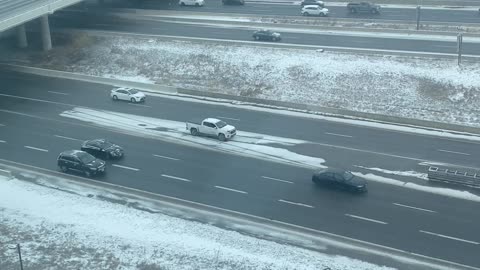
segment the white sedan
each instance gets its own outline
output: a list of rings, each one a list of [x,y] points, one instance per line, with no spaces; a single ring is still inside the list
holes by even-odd
[[[137,90],[130,88],[115,88],[111,90],[111,94],[110,95],[111,97],[114,101],[121,100],[131,101],[132,103],[143,102],[145,101],[146,95],[143,93]]]
[[[204,0],[179,0],[179,5],[184,6],[188,5],[193,6],[197,6],[197,7],[205,5],[204,4]]]

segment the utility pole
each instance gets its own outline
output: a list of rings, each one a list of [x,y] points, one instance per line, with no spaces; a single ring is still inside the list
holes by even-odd
[[[18,244],[17,243],[16,248],[18,252],[19,259],[20,265],[20,270],[23,270],[23,263],[22,259],[21,252],[20,244]]]
[[[419,4],[416,8],[416,30],[419,30],[420,28],[420,21],[421,7]]]
[[[457,64],[459,67],[461,63],[462,50],[463,38],[463,34],[461,33],[460,32],[457,36],[457,51],[458,55]]]

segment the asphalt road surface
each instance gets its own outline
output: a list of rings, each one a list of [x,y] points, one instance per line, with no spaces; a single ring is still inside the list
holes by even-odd
[[[479,145],[475,143],[404,133],[327,121],[295,117],[222,106],[149,96],[143,107],[123,102],[114,102],[108,97],[110,86],[6,72],[2,72],[0,78],[0,158],[57,171],[56,158],[61,151],[79,148],[82,140],[104,137],[123,146],[126,152],[125,158],[119,161],[109,161],[106,175],[98,177],[104,181],[194,201],[308,227],[471,266],[480,267],[480,236],[478,232],[479,215],[477,203],[376,182],[369,183],[369,194],[357,195],[315,187],[311,182],[311,170],[237,155],[196,148],[155,139],[115,132],[88,123],[59,116],[62,112],[80,106],[95,109],[180,121],[202,116],[228,117],[239,130],[311,141],[318,144],[293,151],[326,159],[326,165],[339,164],[356,171],[362,170],[351,166],[356,164],[405,170],[416,166],[417,160],[396,158],[392,155],[404,155],[420,159],[433,157],[445,161],[468,164],[477,159]],[[438,151],[438,147],[471,153],[469,157]],[[353,137],[332,136],[328,134],[345,134]],[[372,154],[380,151],[386,155]]]
[[[116,1],[112,6],[119,7],[171,10],[183,10],[203,12],[225,13],[238,14],[252,14],[274,16],[272,15],[285,16],[301,16],[301,8],[298,1],[294,1],[290,4],[256,3],[247,2],[244,6],[234,5],[223,5],[220,0],[206,0],[204,7],[192,7],[190,6],[184,7],[177,5],[178,1],[172,1],[173,5],[168,5],[167,1],[148,0],[135,2],[131,1]],[[329,6],[328,1],[325,1],[330,13],[329,17],[336,18],[352,18],[367,19],[390,20],[396,20],[406,22],[416,22],[416,9],[412,8],[390,8],[382,7],[380,15],[366,14],[349,14],[345,6]],[[480,23],[480,16],[477,10],[434,9],[429,9],[425,8],[421,10],[421,23],[436,22],[440,22],[451,23],[460,25],[463,23]]]
[[[201,25],[185,23],[160,21],[125,19],[114,18],[97,14],[93,14],[73,12],[60,12],[50,18],[52,28],[78,28],[82,29],[115,31],[129,33],[136,33],[158,35],[168,35],[201,38],[207,38],[246,41],[253,41],[252,36],[254,29],[240,26],[236,27],[232,26],[225,27],[221,25]],[[283,32],[281,42],[298,45],[329,46],[348,48],[361,49],[395,50],[411,52],[456,54],[457,44],[455,37],[450,37],[448,41],[422,40],[409,37],[404,38],[376,37],[349,36],[338,33],[305,33]],[[479,44],[469,42],[468,38],[464,38],[463,47],[463,55],[480,55]]]

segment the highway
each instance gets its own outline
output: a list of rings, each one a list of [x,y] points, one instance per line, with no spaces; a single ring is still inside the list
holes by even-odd
[[[279,4],[257,3],[247,2],[244,6],[230,5],[222,5],[221,1],[206,0],[204,7],[182,7],[176,4],[169,6],[162,1],[148,0],[140,4],[134,5],[130,2],[121,1],[115,2],[114,7],[124,7],[149,9],[180,10],[236,14],[256,14],[266,16],[300,16],[301,8],[298,1],[294,1],[290,4]],[[416,10],[413,8],[394,8],[382,7],[380,15],[364,14],[349,14],[345,6],[329,6],[328,1],[325,1],[326,5],[330,12],[330,17],[335,18],[358,18],[365,19],[394,20],[406,22],[416,22]],[[480,23],[480,17],[477,10],[441,9],[430,9],[424,8],[421,12],[421,20],[423,23],[430,22],[459,23]]]
[[[358,165],[396,170],[413,170],[421,159],[434,159],[472,165],[472,160],[478,160],[478,143],[405,133],[328,121],[275,114],[149,95],[146,104],[134,105],[128,103],[111,101],[108,95],[110,87],[104,85],[41,77],[2,71],[0,75],[0,158],[57,171],[56,158],[61,151],[79,148],[82,140],[104,137],[125,147],[126,157],[119,161],[109,161],[107,175],[99,176],[99,180],[167,195],[308,227],[471,266],[480,267],[480,237],[478,227],[477,203],[371,181],[368,194],[357,195],[314,187],[310,181],[312,170],[253,158],[236,154],[193,147],[132,133],[126,134],[102,127],[97,124],[63,117],[60,113],[80,107],[107,112],[150,117],[182,122],[195,117],[210,116],[229,118],[238,130],[310,141],[291,150],[301,154],[326,159],[326,166],[339,165],[358,172],[370,172],[353,166]],[[438,151],[439,147],[467,151],[472,155],[466,156]],[[274,147],[289,149],[289,145],[274,145]],[[400,158],[395,155],[405,155],[412,158]],[[351,135],[351,137],[336,136],[331,134]]]
[[[241,26],[225,26],[220,24],[207,25],[167,21],[146,20],[142,15],[135,19],[120,19],[94,13],[60,12],[50,18],[52,28],[77,28],[81,29],[115,31],[129,33],[178,36],[245,41],[252,41],[252,33],[256,28]],[[282,32],[282,43],[299,45],[326,46],[360,49],[394,50],[412,52],[441,53],[456,54],[457,46],[456,37],[445,37],[445,40],[434,40],[424,39],[407,36],[403,38],[397,37],[384,37],[380,34],[366,37],[360,34],[352,35],[331,32],[305,33],[291,29],[290,32]],[[463,55],[479,55],[478,43],[471,42],[467,37],[463,39]]]

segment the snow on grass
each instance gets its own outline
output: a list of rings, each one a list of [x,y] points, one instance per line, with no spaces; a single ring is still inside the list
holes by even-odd
[[[295,153],[283,148],[278,148],[284,145],[290,146],[307,143],[306,141],[273,136],[241,131],[237,131],[237,135],[232,139],[227,142],[222,142],[215,138],[210,138],[193,136],[186,130],[184,122],[180,122],[108,111],[90,109],[77,107],[72,110],[61,113],[61,116],[86,122],[136,136],[147,136],[153,138],[172,140],[176,142],[205,147],[207,148],[234,154],[246,155],[252,157],[302,166],[312,167],[316,168],[323,167],[324,160],[320,158],[307,156]]]
[[[363,55],[331,52],[320,53],[310,50],[285,49],[205,42],[172,41],[152,38],[147,39],[123,37],[89,37],[94,40],[93,45],[73,50],[68,50],[60,46],[51,52],[56,57],[49,57],[14,54],[3,55],[4,59],[20,58],[35,59],[31,65],[101,76],[112,74],[124,76],[147,78],[159,84],[203,90],[215,91],[235,95],[279,100],[372,113],[474,126],[480,126],[478,104],[480,100],[479,90],[480,86],[480,64],[464,62],[462,67],[458,68],[454,60],[442,59]]]
[[[391,269],[344,257],[327,255],[287,245],[280,244],[247,236],[208,225],[159,214],[153,214],[115,204],[16,180],[10,180],[0,176],[0,210],[1,214],[0,231],[0,257],[0,269],[12,269],[17,267],[18,261],[15,251],[9,249],[9,244],[21,243],[24,265],[26,269],[193,269],[307,269],[317,270],[326,268],[348,270],[364,270]]]
[[[417,183],[406,182],[390,178],[388,178],[372,174],[371,173],[363,174],[359,172],[352,172],[353,174],[364,178],[369,180],[386,184],[394,185],[412,189],[426,192],[450,197],[478,202],[480,202],[480,196],[471,193],[467,191],[463,191],[446,188],[433,187],[416,184]]]

